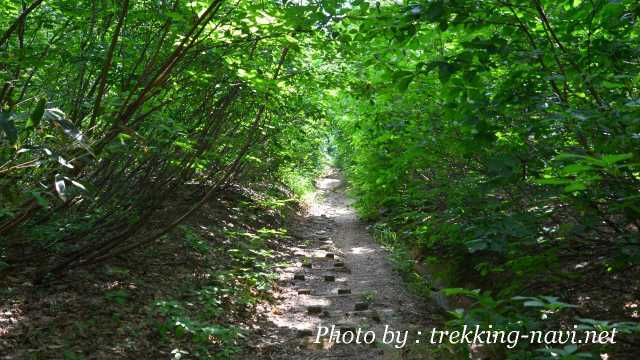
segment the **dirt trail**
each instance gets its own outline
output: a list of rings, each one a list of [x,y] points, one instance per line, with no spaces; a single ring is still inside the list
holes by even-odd
[[[262,329],[262,344],[256,347],[258,357],[267,359],[420,359],[429,358],[423,345],[417,352],[415,341],[419,330],[425,334],[430,328],[430,313],[421,301],[411,296],[404,287],[400,276],[395,272],[387,259],[388,253],[374,242],[351,206],[351,200],[346,197],[343,184],[339,174],[335,172],[317,181],[318,195],[307,216],[293,230],[293,235],[301,239],[297,247],[291,248],[294,266],[283,269],[280,274],[280,284],[279,303],[268,314],[268,326]],[[328,341],[330,336],[324,336],[321,344],[315,344],[319,324],[345,331],[361,328],[363,332],[373,330],[377,341],[369,345],[341,344]],[[405,346],[399,349],[381,343],[386,325],[393,331],[409,331]]]

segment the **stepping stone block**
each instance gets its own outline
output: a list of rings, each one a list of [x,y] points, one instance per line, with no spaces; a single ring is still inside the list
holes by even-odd
[[[381,319],[380,314],[379,314],[375,311],[373,311],[371,315],[371,319],[376,322],[379,323],[381,322]]]
[[[332,253],[328,253],[324,256],[327,258],[333,259],[335,258],[335,254]]]
[[[322,250],[327,250],[331,249],[331,245],[329,244],[325,244],[323,245],[322,245],[318,248]]]
[[[368,309],[369,305],[369,304],[364,302],[360,302],[355,304],[355,311],[364,311]]]
[[[350,294],[351,294],[351,289],[338,289],[338,291],[337,291],[339,295]]]
[[[335,282],[335,278],[336,279],[334,275],[325,275],[324,278],[325,281],[330,282]]]
[[[315,315],[321,314],[323,311],[323,307],[319,305],[311,305],[307,307],[307,310],[308,314]]]
[[[293,279],[295,280],[299,280],[304,281],[305,279],[305,275],[303,274],[294,274],[294,278]]]
[[[356,332],[356,327],[354,324],[342,323],[338,323],[340,324],[336,324],[336,327],[340,329],[340,331],[344,332],[349,331]]]
[[[298,295],[310,295],[312,293],[312,289],[299,289],[298,291]]]

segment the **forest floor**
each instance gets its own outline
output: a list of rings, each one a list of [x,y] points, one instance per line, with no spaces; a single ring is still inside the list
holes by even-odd
[[[0,274],[0,360],[45,359],[83,360],[88,359],[231,359],[244,346],[243,333],[251,332],[259,303],[272,301],[269,291],[276,266],[283,266],[293,239],[286,236],[285,223],[288,216],[302,216],[302,209],[292,205],[287,194],[279,192],[269,195],[267,190],[256,185],[257,190],[239,186],[234,186],[221,192],[185,221],[178,229],[155,244],[137,250],[129,256],[113,258],[104,263],[71,271],[61,278],[51,278],[39,286],[32,283],[36,268],[20,269]],[[198,190],[194,186],[170,201],[172,206],[165,208],[150,226],[158,227],[188,210],[195,199],[187,194]]]
[[[310,203],[303,207],[293,204],[284,193],[266,195],[270,191],[235,187],[222,192],[171,234],[152,246],[138,250],[131,256],[112,259],[105,263],[72,271],[62,278],[52,278],[40,286],[31,281],[38,268],[17,270],[0,275],[0,359],[57,359],[74,360],[97,359],[186,359],[211,358],[311,359],[330,358],[370,359],[421,359],[429,356],[430,349],[414,344],[417,331],[429,331],[434,312],[425,304],[407,292],[398,273],[393,270],[386,253],[369,235],[365,226],[356,215],[339,174],[334,172],[317,180],[318,190]],[[324,337],[321,344],[314,343],[319,323],[345,330],[375,331],[376,341],[369,345],[337,344]],[[188,209],[193,199],[179,197],[151,223],[156,226]],[[409,331],[405,346],[399,349],[381,343],[385,325],[395,331]],[[304,280],[293,280],[295,274],[304,275]]]
[[[398,272],[394,271],[388,259],[388,254],[369,234],[364,223],[360,221],[351,205],[352,201],[345,195],[345,185],[339,173],[332,172],[317,180],[317,193],[309,208],[308,214],[290,228],[294,237],[302,241],[289,250],[294,258],[291,266],[279,270],[279,288],[274,295],[278,301],[267,311],[262,330],[251,353],[263,359],[323,359],[327,358],[362,359],[421,359],[434,358],[425,346],[416,345],[417,335],[421,333],[426,334],[433,326],[433,310],[427,304],[408,293]],[[331,339],[330,335],[318,336],[319,326],[336,329],[334,334],[361,330],[361,344],[352,343],[347,344]],[[390,331],[400,331],[403,337],[406,331],[408,336],[402,345],[397,338],[393,343],[384,344],[385,327]],[[365,345],[363,333],[372,330],[376,340]],[[342,340],[349,341],[349,334]]]

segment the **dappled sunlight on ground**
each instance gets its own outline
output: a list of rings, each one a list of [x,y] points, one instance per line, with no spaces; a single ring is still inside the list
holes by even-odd
[[[24,316],[22,314],[21,306],[18,304],[6,303],[8,304],[0,304],[0,337],[9,335],[8,334],[17,327],[20,322],[24,320]]]
[[[371,248],[363,247],[354,247],[350,249],[349,249],[351,254],[358,255],[364,255],[374,253],[372,252],[376,251]]]
[[[316,185],[318,189],[323,190],[334,190],[340,186],[341,186],[341,182],[339,179],[335,178],[322,178],[317,180]]]
[[[394,272],[386,259],[386,252],[373,241],[351,205],[353,201],[345,195],[344,184],[339,175],[335,173],[316,181],[317,192],[308,198],[308,212],[291,232],[300,242],[291,248],[291,263],[279,269],[279,287],[273,292],[277,303],[270,311],[265,311],[267,321],[271,329],[265,339],[258,339],[261,356],[258,358],[269,359],[345,358],[354,359],[393,358],[394,349],[352,344],[340,344],[323,339],[315,344],[318,326],[335,326],[343,331],[362,327],[381,334],[387,325],[394,329],[403,330],[428,322],[428,316],[416,316],[424,309],[404,289],[398,274]],[[308,351],[330,351],[323,353],[313,353]],[[430,325],[420,325],[424,329]]]

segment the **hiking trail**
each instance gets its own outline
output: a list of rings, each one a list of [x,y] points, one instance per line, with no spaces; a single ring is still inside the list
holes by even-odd
[[[259,357],[274,359],[324,359],[337,358],[360,359],[422,359],[429,358],[423,348],[420,355],[410,350],[415,347],[416,335],[420,330],[425,343],[431,316],[424,303],[409,294],[402,280],[387,258],[388,253],[373,240],[351,206],[352,200],[346,197],[344,183],[340,174],[334,171],[316,181],[317,193],[306,216],[291,229],[292,235],[300,240],[297,246],[291,249],[292,266],[280,270],[278,302],[267,316],[269,328],[262,329],[264,342],[257,346]],[[320,338],[320,343],[315,343],[319,324],[342,331],[374,331],[376,335],[374,344],[343,344],[330,341],[328,335]],[[398,343],[383,345],[382,338],[386,325],[393,331],[409,331],[405,346],[400,347]]]

